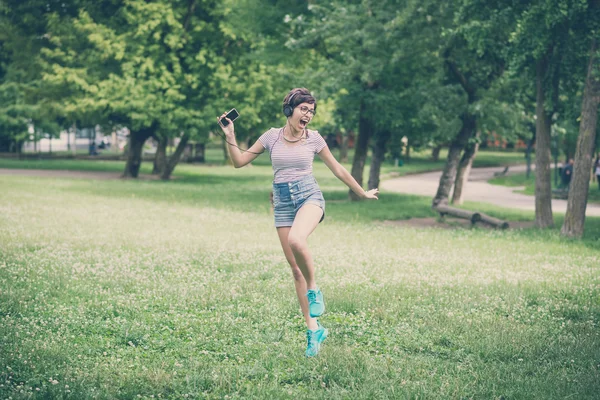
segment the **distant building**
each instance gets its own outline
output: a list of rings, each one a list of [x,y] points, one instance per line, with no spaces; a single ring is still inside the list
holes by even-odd
[[[76,129],[75,136],[72,129],[61,131],[58,137],[49,138],[49,135],[44,135],[36,141],[33,132],[33,127],[30,128],[30,140],[25,142],[21,151],[25,153],[38,152],[46,153],[51,152],[59,152],[76,151],[80,153],[88,151],[93,144],[97,150],[109,148],[114,151],[117,150],[112,146],[116,144],[119,151],[123,150],[127,142],[127,138],[129,131],[126,127],[107,135],[102,132],[99,126]]]
[[[518,138],[516,142],[509,142],[504,138],[496,133],[492,131],[493,132],[488,132],[485,136],[483,148],[494,149],[526,149],[527,147],[526,143],[522,140]]]

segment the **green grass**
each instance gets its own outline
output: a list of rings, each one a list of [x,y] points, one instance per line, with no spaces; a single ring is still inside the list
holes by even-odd
[[[109,157],[120,157],[107,151],[107,160],[100,157],[95,159],[84,153],[80,159],[61,158],[61,154],[55,154],[54,158],[50,157],[46,154],[42,154],[39,159],[28,157],[21,160],[14,158],[4,158],[0,157],[0,168],[46,169],[53,169],[93,171],[116,172],[123,172],[125,161],[117,161]],[[206,150],[206,161],[208,165],[220,165],[224,164],[224,158],[222,149],[212,148]],[[141,173],[150,173],[152,169],[152,155],[144,155],[145,160],[142,164]],[[261,156],[255,163],[266,165],[269,161],[268,157]],[[179,165],[186,165],[184,163]]]
[[[20,160],[12,158],[0,158],[0,168],[49,169],[79,170],[92,171],[123,172],[125,161],[104,160],[100,159],[91,160],[86,157],[85,159],[51,159],[46,158],[40,159],[29,159]],[[413,152],[410,161],[396,168],[389,160],[382,164],[381,172],[382,178],[432,171],[441,170],[444,166],[447,155],[447,150],[442,150],[438,161],[431,161],[429,151]],[[515,152],[504,152],[480,151],[474,161],[474,167],[487,167],[520,164],[524,162],[523,153]],[[225,165],[223,150],[219,148],[207,148],[205,155],[206,159],[206,165],[199,164],[195,166],[216,165]],[[260,155],[252,164],[256,166],[270,166],[270,161],[268,154]],[[150,173],[152,168],[151,161],[142,162],[141,173]],[[350,171],[354,152],[350,150],[348,156],[349,162],[343,164]],[[176,174],[185,169],[186,163],[180,163],[176,170]],[[366,162],[366,172],[371,161],[370,152]],[[338,157],[340,151],[333,149],[334,156]],[[317,156],[314,163],[323,164]],[[145,156],[150,160],[152,156]]]
[[[319,163],[314,169],[327,199],[327,218],[310,238],[319,284],[325,293],[328,310],[321,320],[331,333],[317,359],[304,358],[304,329],[289,270],[278,243],[268,202],[271,173],[269,166],[243,168],[182,166],[172,182],[40,178],[0,175],[0,397],[17,399],[40,398],[104,399],[155,398],[358,399],[389,398],[545,398],[597,398],[600,351],[599,218],[586,219],[586,240],[562,240],[557,231],[464,229],[453,230],[417,229],[383,225],[379,220],[431,215],[429,198],[383,193],[379,202],[349,203],[345,188]],[[532,220],[532,214],[486,206],[484,212],[504,218]]]
[[[525,173],[518,173],[520,174],[509,175],[501,177],[497,177],[490,180],[489,183],[503,186],[516,187],[523,186],[524,190],[516,191],[518,192],[530,195],[535,195],[535,175],[533,172],[528,179]],[[589,188],[588,197],[588,201],[593,202],[600,202],[600,191],[597,182],[591,182]],[[553,190],[558,187],[555,183],[554,168],[552,171],[552,179],[551,181]],[[558,186],[560,188],[560,178]]]

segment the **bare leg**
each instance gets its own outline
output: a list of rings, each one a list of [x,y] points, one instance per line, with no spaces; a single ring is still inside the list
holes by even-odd
[[[306,295],[307,289],[305,280],[297,264],[293,253],[288,242],[288,237],[291,227],[282,227],[277,229],[278,235],[286,258],[291,267],[296,291],[302,312],[308,329],[315,330],[318,328],[316,318],[311,318],[309,314],[308,301]]]
[[[318,206],[314,204],[306,204],[297,213],[290,231],[288,235],[288,242],[295,258],[296,262],[304,277],[308,289],[315,289],[316,285],[314,273],[314,268],[312,256],[309,250],[307,241],[308,237],[316,228],[323,214],[323,210]]]

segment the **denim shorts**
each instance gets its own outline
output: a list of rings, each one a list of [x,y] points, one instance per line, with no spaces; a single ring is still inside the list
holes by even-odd
[[[298,211],[304,204],[314,204],[320,207],[323,211],[323,216],[319,222],[323,221],[325,214],[325,200],[315,178],[311,175],[307,175],[299,180],[290,182],[278,183],[273,183],[273,199],[275,223],[275,227],[291,227]]]

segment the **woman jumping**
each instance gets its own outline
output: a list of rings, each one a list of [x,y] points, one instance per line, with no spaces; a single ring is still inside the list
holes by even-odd
[[[312,164],[316,153],[339,180],[345,183],[354,193],[365,199],[378,199],[378,189],[365,191],[345,168],[335,159],[322,136],[316,131],[308,130],[307,127],[316,113],[316,100],[306,88],[295,88],[288,93],[283,102],[283,113],[288,118],[284,127],[268,129],[246,152],[241,152],[236,142],[233,122],[223,114],[217,121],[225,120],[229,123],[220,124],[226,136],[230,156],[234,166],[239,168],[251,162],[266,149],[269,151],[274,174],[273,187],[273,197],[275,225],[285,256],[292,269],[296,291],[307,327],[307,343],[306,356],[311,357],[317,355],[321,344],[327,336],[328,332],[316,319],[323,314],[325,307],[323,296],[316,283],[313,260],[307,244],[308,237],[325,217],[325,199],[312,173]]]

